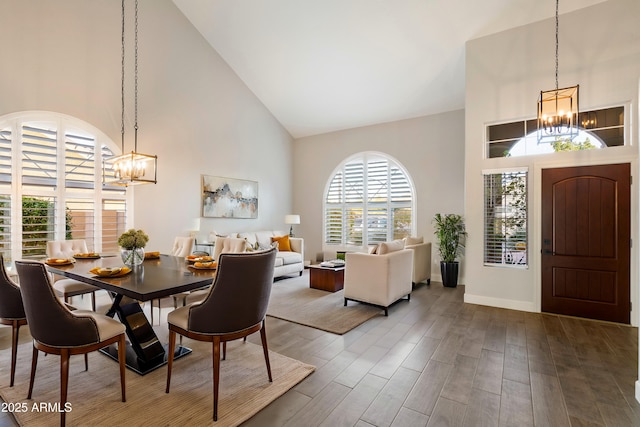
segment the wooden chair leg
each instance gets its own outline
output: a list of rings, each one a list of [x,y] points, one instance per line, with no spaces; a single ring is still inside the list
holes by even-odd
[[[226,353],[227,343],[226,341],[222,343],[223,347],[223,351],[222,360],[226,360]]]
[[[64,427],[66,422],[66,417],[65,406],[67,399],[68,382],[69,366],[69,357],[70,357],[68,349],[62,349],[60,356],[60,364],[61,362],[60,371],[60,381],[61,387],[60,402],[61,422],[61,426]]]
[[[35,374],[37,366],[38,352],[39,352],[35,346],[33,347],[32,358],[32,362],[30,378],[30,382],[27,399],[31,399],[34,383]]]
[[[20,324],[18,320],[12,320],[12,343],[11,362],[10,385],[12,388],[14,384],[17,352],[19,333]]]
[[[214,393],[213,400],[214,398],[213,407],[213,420],[217,421],[218,394],[219,386],[219,380],[220,358],[220,337],[216,336],[213,341],[213,395]]]
[[[119,362],[120,374],[121,388],[122,402],[126,402],[126,385],[125,381],[126,363],[126,343],[125,334],[122,334],[119,341],[118,346],[118,358]]]
[[[272,376],[269,357],[268,351],[267,336],[266,338],[265,320],[263,320],[262,328],[261,328],[260,332],[263,350],[266,365],[267,369],[269,382],[272,382]]]
[[[169,342],[168,346],[167,365],[167,376],[166,393],[169,393],[170,389],[170,383],[172,370],[172,366],[174,357],[176,337],[176,332],[170,329],[169,334]]]

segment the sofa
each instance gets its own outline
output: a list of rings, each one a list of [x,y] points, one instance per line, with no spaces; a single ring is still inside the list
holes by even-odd
[[[406,296],[409,301],[413,286],[412,280],[413,272],[414,251],[410,249],[405,249],[403,240],[379,244],[375,254],[354,252],[346,253],[346,262],[344,282],[344,305],[347,306],[348,301],[356,301],[382,307],[387,317],[389,305]]]
[[[267,231],[261,231],[234,233],[229,233],[223,237],[237,238],[242,239],[246,242],[245,250],[250,251],[266,249],[270,247],[276,240],[279,243],[275,261],[274,278],[295,274],[303,275],[304,267],[304,241],[302,238],[290,237],[287,232],[276,230],[271,230]],[[215,248],[214,254],[219,252],[219,248]]]

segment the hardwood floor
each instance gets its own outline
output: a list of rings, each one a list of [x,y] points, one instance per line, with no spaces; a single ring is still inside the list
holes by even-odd
[[[464,285],[451,290],[435,282],[430,285],[420,284],[413,293],[410,302],[402,301],[390,308],[388,317],[380,316],[341,336],[268,317],[267,328],[270,349],[317,366],[313,374],[248,421],[242,426],[358,426],[640,426],[640,404],[635,400],[634,389],[638,374],[638,328],[608,323],[544,314],[520,312],[463,303]],[[0,348],[10,346],[10,329],[0,328]],[[10,416],[1,414],[0,426],[15,425]],[[165,320],[172,302],[167,300],[161,312]],[[259,344],[259,335],[255,334],[249,340]],[[73,303],[88,304],[89,298]],[[1,361],[5,374],[7,361]]]

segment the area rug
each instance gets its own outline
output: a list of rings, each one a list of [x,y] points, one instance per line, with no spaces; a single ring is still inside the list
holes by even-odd
[[[374,317],[384,315],[383,310],[367,305],[349,301],[348,307],[344,307],[344,294],[342,290],[334,293],[309,288],[309,277],[307,271],[302,277],[276,281],[273,285],[267,315],[272,317],[281,319],[337,334],[342,335]]]
[[[118,364],[100,353],[89,354],[89,370],[85,372],[82,356],[71,357],[68,398],[72,410],[67,415],[67,426],[102,426],[123,425],[146,426],[237,426],[251,417],[300,382],[314,371],[314,367],[270,351],[273,382],[269,383],[261,346],[239,340],[228,344],[227,357],[221,364],[218,422],[212,421],[213,407],[212,369],[211,346],[207,343],[200,343],[185,339],[183,343],[193,349],[192,353],[174,362],[170,394],[165,393],[167,370],[165,366],[144,376],[140,376],[128,370],[126,374],[126,403],[121,402]],[[8,387],[9,375],[7,370],[10,356],[10,348],[0,352],[2,367],[0,394],[8,408],[27,410],[23,412],[12,412],[21,426],[59,425],[60,414],[50,409],[39,412],[40,404],[54,404],[59,401],[59,357],[40,354],[32,400],[26,400],[31,357],[31,343],[20,344],[15,386]]]

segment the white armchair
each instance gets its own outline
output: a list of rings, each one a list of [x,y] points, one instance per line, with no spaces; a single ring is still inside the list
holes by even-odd
[[[383,247],[384,243],[381,244],[382,254],[347,253],[344,283],[344,305],[347,306],[347,301],[351,300],[370,304],[383,308],[387,317],[388,307],[406,295],[409,301],[412,290],[413,250],[403,249],[387,252]]]
[[[414,255],[412,281],[414,285],[425,281],[430,285],[432,260],[431,258],[432,246],[431,242],[425,242],[427,243],[410,244],[405,245],[405,249],[409,249],[413,251]]]

